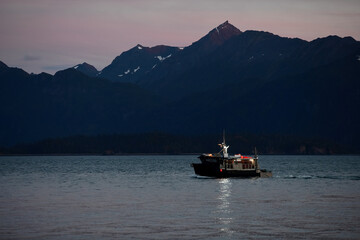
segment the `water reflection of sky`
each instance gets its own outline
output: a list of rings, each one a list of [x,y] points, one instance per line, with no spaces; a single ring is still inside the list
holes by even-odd
[[[232,226],[233,219],[231,215],[232,212],[230,204],[231,192],[231,184],[232,186],[231,180],[227,179],[220,179],[219,182],[219,194],[217,200],[218,200],[217,211],[217,222],[219,223],[220,231],[230,236],[231,236],[233,232],[231,229],[231,224]]]

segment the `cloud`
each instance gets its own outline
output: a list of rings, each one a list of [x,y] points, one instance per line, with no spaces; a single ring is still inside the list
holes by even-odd
[[[41,57],[39,56],[29,55],[25,55],[23,59],[25,61],[36,61],[41,60]]]
[[[51,65],[43,66],[42,69],[46,71],[56,72],[62,70],[66,69],[71,67],[71,65],[67,65],[65,64],[63,65]]]

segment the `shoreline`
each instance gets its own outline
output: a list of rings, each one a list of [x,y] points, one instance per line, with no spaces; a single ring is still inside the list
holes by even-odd
[[[175,156],[179,155],[180,156],[182,155],[187,156],[191,155],[198,156],[202,154],[203,153],[133,153],[105,154],[91,153],[71,154],[73,153],[59,154],[55,153],[53,154],[0,154],[0,157],[13,157],[34,156],[105,156],[103,157],[110,156]],[[281,153],[277,154],[259,154],[259,156],[360,156],[360,154],[353,153],[345,154],[292,154]],[[243,154],[241,155],[247,156],[254,155],[252,154]]]

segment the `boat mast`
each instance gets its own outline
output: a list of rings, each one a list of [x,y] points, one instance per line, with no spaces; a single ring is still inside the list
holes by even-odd
[[[255,146],[254,153],[254,157],[255,165],[255,169],[258,170],[259,168],[258,159],[258,155],[256,147]]]
[[[223,157],[226,158],[228,158],[228,154],[227,149],[230,147],[226,145],[225,138],[225,130],[223,130],[223,141],[221,145],[223,153]]]

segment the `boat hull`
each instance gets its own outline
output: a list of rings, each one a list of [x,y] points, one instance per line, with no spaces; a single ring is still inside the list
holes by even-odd
[[[224,178],[235,177],[242,178],[261,177],[272,177],[272,173],[268,171],[264,170],[236,170],[224,169],[220,169],[219,164],[209,164],[197,163],[193,163],[192,166],[194,168],[195,174],[201,176],[205,176],[219,178]]]

